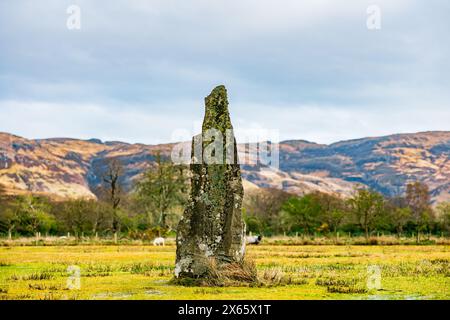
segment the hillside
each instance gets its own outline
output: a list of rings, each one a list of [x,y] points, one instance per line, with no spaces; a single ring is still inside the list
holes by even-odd
[[[401,195],[405,190],[405,185],[410,182],[421,181],[429,186],[433,199],[438,202],[450,199],[450,132],[424,132],[413,134],[400,134],[381,137],[360,139],[340,142],[329,145],[320,145],[299,143],[294,141],[282,143],[280,165],[282,171],[292,173],[298,172],[315,176],[330,177],[347,181],[361,183],[389,196]]]
[[[273,187],[300,194],[317,190],[330,193],[339,193],[348,197],[357,184],[363,184],[390,196],[402,194],[406,183],[418,180],[428,184],[434,201],[438,202],[450,200],[450,132],[424,132],[413,134],[402,134],[337,142],[330,145],[323,145],[300,140],[285,141],[280,143],[280,170],[272,170],[266,167],[246,165],[242,167],[245,188],[249,190],[261,187]],[[123,182],[129,189],[142,172],[154,164],[155,155],[159,151],[166,156],[170,155],[173,144],[154,145],[132,144],[121,142],[102,142],[96,139],[80,140],[63,138],[39,140],[30,140],[5,133],[0,133],[0,182],[11,195],[29,192],[46,194],[58,198],[95,197],[93,191],[100,181],[100,174],[108,159],[119,159],[124,165],[125,173]],[[239,145],[239,152],[246,152],[246,145]]]

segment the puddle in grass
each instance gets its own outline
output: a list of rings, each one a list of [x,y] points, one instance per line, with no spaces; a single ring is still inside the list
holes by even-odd
[[[405,295],[403,294],[395,294],[389,293],[391,294],[376,294],[365,296],[356,297],[356,299],[367,300],[428,300],[434,298],[431,296],[426,296],[418,294]]]
[[[115,293],[99,293],[92,296],[93,299],[98,299],[115,298],[127,298],[133,296],[133,293],[127,292],[119,292]]]
[[[164,285],[164,286],[168,286],[170,281],[169,280],[161,279],[160,280],[156,280],[152,281],[153,284]]]
[[[147,295],[163,295],[164,293],[160,291],[156,290],[148,290],[144,292]]]
[[[116,293],[99,293],[92,296],[92,299],[98,299],[103,300],[101,299],[115,298],[119,298],[117,299],[124,298],[128,298],[134,295],[136,293],[128,292],[118,292]],[[144,291],[145,296],[146,295],[164,295],[164,293],[160,291],[156,290],[148,290]]]

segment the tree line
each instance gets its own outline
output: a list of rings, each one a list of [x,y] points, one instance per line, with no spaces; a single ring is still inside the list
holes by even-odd
[[[279,190],[263,190],[248,196],[244,210],[245,217],[248,229],[253,232],[269,235],[282,234],[296,234],[311,235],[316,234],[334,236],[340,234],[364,235],[367,239],[380,233],[387,234],[414,236],[419,240],[420,234],[450,235],[450,202],[443,202],[433,208],[428,187],[419,181],[407,185],[405,195],[397,197],[388,198],[373,190],[362,188],[356,188],[352,197],[345,199],[336,194],[331,194],[315,192],[301,196],[291,195]]]
[[[176,165],[157,155],[153,166],[146,171],[134,184],[130,190],[126,190],[123,184],[124,170],[120,160],[109,160],[100,175],[100,182],[95,189],[96,199],[54,200],[41,195],[29,194],[9,196],[0,185],[0,233],[9,236],[33,236],[37,233],[45,235],[100,236],[123,235],[131,238],[148,239],[173,233],[180,218],[189,195],[189,171],[187,167]],[[317,192],[299,196],[275,189],[262,189],[250,192],[245,197],[243,205],[243,214],[249,232],[266,235],[291,234],[337,236],[340,232],[344,234],[363,235],[367,238],[379,232],[399,235],[414,235],[419,239],[420,234],[444,234],[448,236],[450,232],[450,203],[442,203],[433,209],[428,188],[424,183],[417,182],[406,185],[406,194],[401,197],[387,198],[375,191],[364,188],[355,189],[353,196],[345,199],[336,194],[329,194]]]
[[[189,191],[187,167],[174,165],[159,155],[155,156],[155,164],[145,172],[130,190],[126,190],[124,183],[124,168],[120,160],[114,159],[108,160],[100,172],[100,183],[93,188],[97,199],[85,199],[55,200],[42,195],[32,194],[17,195],[11,196],[0,186],[0,234],[23,236],[33,236],[38,233],[42,235],[67,235],[79,237],[84,236],[108,236],[119,234],[135,238],[150,239],[173,231],[183,210]]]

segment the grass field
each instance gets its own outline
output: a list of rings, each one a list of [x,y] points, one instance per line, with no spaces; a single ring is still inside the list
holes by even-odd
[[[450,299],[450,246],[445,245],[407,246],[311,246],[262,244],[258,246],[249,246],[247,256],[256,263],[259,277],[272,279],[272,285],[249,287],[183,287],[170,284],[172,278],[175,255],[175,246],[156,247],[144,245],[14,246],[0,247],[0,299],[7,299]],[[68,280],[71,275],[67,270],[69,266],[78,266],[80,271],[80,289],[68,289]],[[374,275],[373,270],[381,271],[381,289],[368,289],[367,283]],[[277,284],[277,277],[284,280]]]

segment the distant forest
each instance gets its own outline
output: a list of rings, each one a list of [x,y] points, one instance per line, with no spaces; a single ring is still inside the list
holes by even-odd
[[[97,199],[78,199],[58,201],[41,195],[7,195],[4,188],[0,188],[0,233],[7,237],[43,235],[69,235],[77,237],[90,236],[110,236],[116,234],[134,239],[150,240],[157,236],[173,235],[177,224],[189,196],[189,171],[187,167],[174,165],[157,156],[156,165],[145,173],[130,192],[125,192],[120,183],[123,170],[121,163],[116,160],[109,162],[102,174],[102,182],[96,191]],[[246,193],[243,205],[243,213],[247,227],[247,232],[269,236],[284,234],[289,235],[317,235],[335,237],[338,233],[369,237],[379,233],[403,236],[414,236],[419,240],[420,235],[429,235],[450,236],[450,203],[441,203],[434,208],[431,204],[429,192],[427,185],[417,182],[406,185],[406,193],[403,197],[388,198],[370,189],[355,189],[353,196],[345,199],[337,195],[316,192],[300,196],[273,189],[260,189]]]

